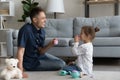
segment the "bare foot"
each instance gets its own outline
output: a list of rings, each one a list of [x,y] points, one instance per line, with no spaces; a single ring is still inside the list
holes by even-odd
[[[67,64],[69,65],[74,65],[75,63],[76,62],[72,61]]]
[[[87,74],[83,74],[81,71],[80,76],[81,79],[83,76],[87,76]]]
[[[82,72],[81,74],[80,72],[80,78],[84,77],[83,76]]]

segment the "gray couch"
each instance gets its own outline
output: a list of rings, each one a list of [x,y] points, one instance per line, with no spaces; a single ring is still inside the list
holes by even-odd
[[[73,46],[73,38],[75,35],[80,33],[80,30],[82,26],[88,25],[96,27],[96,26],[100,28],[100,30],[97,34],[96,32],[96,37],[93,42],[94,48],[94,57],[112,57],[116,58],[120,57],[120,16],[108,16],[110,17],[106,17],[88,18],[80,17],[68,19],[49,19],[47,20],[45,29],[46,33],[46,38],[45,45],[53,38],[58,38],[59,40],[59,44],[55,46],[49,50],[48,49],[48,53],[52,54],[56,56],[66,56],[70,57],[73,56],[71,52],[71,46]],[[7,42],[8,55],[10,55],[15,56],[16,54],[17,48],[17,44],[18,30],[12,30],[10,31],[9,32],[9,40]]]

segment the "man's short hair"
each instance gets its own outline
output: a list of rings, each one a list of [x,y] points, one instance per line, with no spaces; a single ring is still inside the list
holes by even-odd
[[[32,9],[30,13],[30,18],[31,20],[35,17],[41,12],[46,12],[40,7],[36,7]]]

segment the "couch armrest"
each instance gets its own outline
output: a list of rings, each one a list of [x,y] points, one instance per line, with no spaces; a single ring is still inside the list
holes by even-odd
[[[13,29],[10,29],[6,32],[7,36],[6,34],[7,40],[6,39],[7,46],[7,56],[13,56],[13,39],[12,32],[13,34]]]

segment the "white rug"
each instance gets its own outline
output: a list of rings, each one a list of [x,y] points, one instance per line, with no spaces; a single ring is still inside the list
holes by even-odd
[[[53,71],[55,72],[32,72],[28,73],[29,75],[29,76],[28,80],[73,80],[73,77],[72,79],[70,75],[64,76],[60,76],[58,75],[58,71]],[[86,76],[85,77],[76,79],[77,80],[120,80],[120,72],[115,71],[117,72],[111,71],[94,71],[94,79],[92,79]]]
[[[74,80],[73,78],[72,79],[70,75],[64,76],[60,76],[58,75],[58,71],[41,71],[43,72],[37,71],[39,72],[25,72],[27,73],[29,77],[26,79],[21,79],[24,80]],[[77,80],[120,80],[120,71],[94,71],[94,79],[90,78],[86,76],[82,77],[84,78],[80,78],[74,79]],[[11,80],[15,80],[17,79],[13,79]],[[2,80],[1,78],[0,80]]]
[[[46,71],[40,72],[42,71],[34,72],[25,72],[28,74],[29,78],[25,79],[21,79],[24,80],[120,80],[120,65],[116,64],[118,65],[112,64],[108,65],[95,65],[94,68],[94,79],[88,78],[90,77],[86,77],[75,79],[71,78],[71,76],[70,75],[64,76],[60,76],[58,75],[58,71]],[[5,67],[0,64],[0,73],[1,71],[1,70]],[[0,80],[2,80],[1,78]]]

